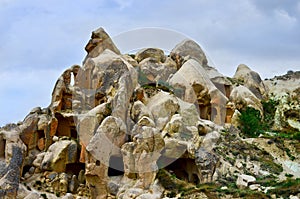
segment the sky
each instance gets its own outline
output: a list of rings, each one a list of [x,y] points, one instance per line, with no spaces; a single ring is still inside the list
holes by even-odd
[[[193,39],[201,46],[209,59],[209,64],[217,69],[224,75],[233,76],[237,66],[242,63],[247,65],[262,76],[262,78],[269,78],[278,75],[284,74],[289,70],[300,70],[300,0],[184,0],[81,0],[0,0],[0,122],[0,126],[12,122],[22,121],[32,108],[39,106],[46,107],[50,104],[52,90],[57,79],[65,69],[75,64],[81,65],[86,54],[84,48],[90,37],[91,32],[102,26],[110,36],[120,44],[121,50],[132,42],[139,42],[147,39],[145,34],[139,34],[139,40],[126,39],[125,45],[120,36],[134,30],[140,30],[151,28],[157,30],[164,30],[174,33],[177,39],[183,36]],[[177,43],[169,37],[167,50],[171,50],[169,44],[175,46]]]

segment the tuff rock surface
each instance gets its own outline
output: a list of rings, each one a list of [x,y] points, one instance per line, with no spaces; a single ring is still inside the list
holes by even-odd
[[[82,66],[74,65],[64,71],[55,84],[50,105],[46,108],[35,107],[19,124],[9,124],[0,129],[0,198],[114,198],[128,199],[188,198],[216,198],[216,191],[209,193],[200,187],[207,183],[216,183],[223,187],[218,190],[225,191],[221,198],[234,197],[229,190],[226,197],[227,184],[233,183],[240,188],[249,188],[262,194],[274,188],[261,186],[255,179],[273,175],[283,181],[288,174],[300,178],[300,145],[290,140],[279,144],[273,139],[267,137],[255,138],[244,138],[239,131],[239,116],[246,107],[251,107],[264,114],[263,100],[272,99],[279,101],[274,117],[273,130],[292,129],[300,131],[300,119],[299,88],[300,76],[298,72],[291,72],[285,76],[263,81],[258,74],[245,65],[239,65],[233,78],[226,77],[210,66],[202,49],[197,43],[191,40],[185,40],[175,46],[169,55],[165,55],[163,50],[155,48],[142,49],[133,55],[122,55],[102,27],[92,32],[91,38],[85,48],[87,53]]]

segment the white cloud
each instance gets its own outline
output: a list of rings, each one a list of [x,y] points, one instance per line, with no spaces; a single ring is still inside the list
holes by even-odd
[[[283,25],[287,25],[291,26],[296,24],[297,22],[297,18],[290,15],[286,10],[282,9],[278,9],[274,10],[274,12],[275,16],[279,23]]]

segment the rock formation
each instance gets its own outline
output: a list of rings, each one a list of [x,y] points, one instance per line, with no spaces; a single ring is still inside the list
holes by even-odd
[[[252,107],[264,115],[264,109],[262,101],[269,98],[268,90],[274,91],[274,84],[262,80],[258,74],[245,65],[240,65],[233,78],[226,77],[210,66],[202,49],[197,43],[191,40],[185,40],[175,46],[169,55],[165,55],[163,50],[155,48],[142,49],[134,55],[122,55],[106,32],[101,28],[92,33],[91,38],[85,48],[87,53],[82,66],[74,65],[64,71],[55,84],[50,105],[46,108],[35,107],[19,124],[10,124],[0,129],[0,198],[98,198],[134,198],[138,199],[179,197],[184,195],[184,190],[197,190],[196,185],[208,183],[223,183],[224,179],[235,178],[239,188],[248,188],[258,175],[266,175],[273,172],[280,177],[280,172],[297,176],[299,156],[294,156],[295,161],[288,162],[282,157],[280,163],[274,163],[273,167],[267,168],[264,163],[253,160],[252,150],[259,155],[264,155],[268,161],[275,161],[276,154],[267,155],[262,150],[269,151],[261,145],[254,148],[250,143],[256,144],[265,141],[242,139],[239,135],[239,116],[245,107]],[[299,87],[281,97],[282,101],[276,111],[274,128],[291,128],[300,130],[299,119]],[[200,191],[195,197],[204,197],[207,192]],[[264,189],[259,185],[252,185],[252,190]],[[278,172],[279,164],[283,164],[283,170]],[[248,176],[249,172],[256,177]]]

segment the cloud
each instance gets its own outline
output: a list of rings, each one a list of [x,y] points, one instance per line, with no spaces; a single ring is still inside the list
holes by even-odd
[[[296,25],[298,21],[297,22],[297,18],[290,15],[286,10],[282,9],[276,9],[275,11],[274,9],[275,16],[281,25],[286,26],[291,26]]]

